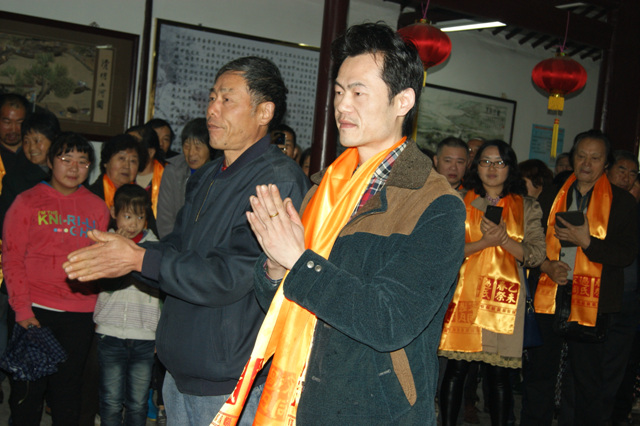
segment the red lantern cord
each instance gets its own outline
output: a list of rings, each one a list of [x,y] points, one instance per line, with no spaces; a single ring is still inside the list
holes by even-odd
[[[564,40],[562,46],[561,45],[560,50],[563,54],[565,48],[568,35],[570,19],[570,13],[571,12],[567,11],[567,21],[566,25],[565,34]]]
[[[427,0],[427,1],[426,5],[422,4],[423,14],[422,20],[423,18],[426,22],[426,19],[427,11],[429,7],[430,0]]]

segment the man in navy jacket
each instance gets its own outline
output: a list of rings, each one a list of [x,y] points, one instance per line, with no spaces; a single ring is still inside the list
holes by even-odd
[[[277,182],[279,188],[299,206],[308,187],[306,178],[297,164],[272,145],[267,131],[281,121],[286,109],[286,89],[276,65],[257,56],[233,60],[218,71],[209,99],[207,121],[211,147],[224,151],[224,156],[202,167],[188,180],[185,204],[178,216],[173,232],[157,243],[138,246],[114,234],[95,233],[92,238],[99,243],[85,251],[73,253],[65,267],[70,278],[84,280],[117,276],[134,271],[149,284],[158,287],[167,294],[156,337],[158,355],[168,371],[163,390],[168,425],[208,424],[233,390],[249,356],[264,315],[254,295],[252,269],[262,250],[252,233],[245,215],[250,208],[249,200],[257,185]],[[262,374],[257,380],[239,424],[251,424],[266,376]]]

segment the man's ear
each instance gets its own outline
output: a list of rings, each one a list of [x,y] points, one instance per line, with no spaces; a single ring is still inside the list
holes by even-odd
[[[275,108],[275,103],[267,101],[259,104],[256,109],[256,113],[258,116],[260,125],[268,126],[274,116]]]
[[[413,107],[415,103],[416,98],[414,90],[411,88],[407,88],[402,91],[396,95],[396,100],[398,108],[398,116],[406,116]]]
[[[115,207],[113,206],[112,205],[109,209],[111,216],[114,219],[116,219]]]

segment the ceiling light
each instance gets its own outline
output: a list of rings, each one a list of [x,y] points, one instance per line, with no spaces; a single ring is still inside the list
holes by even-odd
[[[478,22],[468,24],[460,25],[453,25],[453,26],[448,23],[443,22],[440,28],[443,32],[450,32],[470,30],[492,28],[506,26],[506,24],[498,21],[493,22],[478,23]]]

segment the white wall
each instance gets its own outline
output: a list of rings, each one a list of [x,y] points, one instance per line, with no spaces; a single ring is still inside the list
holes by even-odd
[[[443,64],[429,70],[427,81],[431,83],[494,96],[503,97],[517,101],[516,119],[514,131],[514,147],[520,160],[528,158],[532,123],[552,125],[554,117],[546,112],[547,98],[535,90],[531,78],[531,69],[541,60],[551,56],[546,51],[520,46],[516,41],[505,41],[491,36],[486,32],[449,33],[453,46],[451,57]],[[153,17],[209,27],[273,39],[319,46],[320,42],[324,0],[155,0]],[[87,25],[94,21],[102,28],[143,35],[145,0],[0,0],[0,8],[6,11]],[[575,134],[592,126],[595,105],[599,63],[579,60],[589,73],[587,85],[580,95],[566,101],[560,124],[565,130],[566,146]],[[380,0],[351,0],[348,19],[349,24],[382,20],[395,27],[400,10],[398,5]]]
[[[536,63],[553,56],[547,51],[519,45],[515,40],[508,41],[492,36],[487,32],[470,31],[449,33],[452,43],[452,53],[446,62],[429,70],[426,81],[430,83],[517,101],[514,131],[513,146],[520,161],[528,158],[532,124],[538,124],[552,126],[555,116],[547,112],[548,97],[535,87],[531,79],[531,73]],[[580,132],[592,128],[596,102],[600,61],[585,60],[576,59],[587,71],[588,78],[586,86],[578,93],[566,97],[564,110],[560,118],[560,127],[565,129],[565,146],[564,151],[568,151],[575,135]]]

